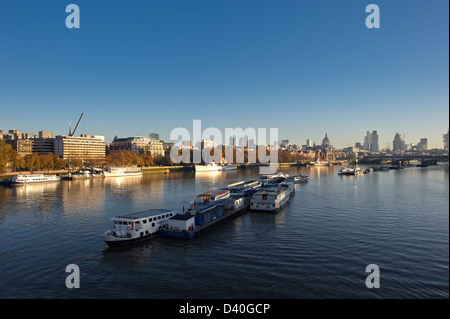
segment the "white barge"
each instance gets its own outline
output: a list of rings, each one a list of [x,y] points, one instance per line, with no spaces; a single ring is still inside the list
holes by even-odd
[[[177,214],[177,212],[163,209],[152,209],[136,213],[118,216],[110,219],[113,223],[113,227],[102,234],[101,236],[105,243],[111,246],[139,241],[155,236],[162,230],[166,228],[169,219]]]

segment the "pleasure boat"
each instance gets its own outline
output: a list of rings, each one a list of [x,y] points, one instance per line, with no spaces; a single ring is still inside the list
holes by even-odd
[[[262,175],[259,179],[260,182],[264,185],[271,183],[278,183],[284,180],[290,176],[288,175],[280,172],[278,173],[267,175]]]
[[[113,223],[113,227],[105,231],[101,236],[107,245],[112,246],[144,240],[157,235],[161,230],[166,228],[169,219],[177,214],[177,212],[163,209],[151,209],[145,211],[114,217],[110,219]]]
[[[325,166],[329,165],[329,162],[327,161],[321,161],[319,158],[314,161],[312,161],[308,162],[308,165],[317,166]]]
[[[204,164],[202,165],[195,165],[195,171],[198,172],[220,171],[234,170],[238,169],[236,165],[229,164],[225,165],[221,165],[214,162],[211,163]]]
[[[104,172],[104,176],[107,177],[115,177],[134,176],[138,176],[143,174],[141,168],[137,167],[110,167]]]
[[[55,182],[60,180],[59,176],[53,175],[35,174],[32,174],[28,175],[17,175],[13,176],[10,182],[10,184],[16,185],[29,184],[41,183],[50,182]]]

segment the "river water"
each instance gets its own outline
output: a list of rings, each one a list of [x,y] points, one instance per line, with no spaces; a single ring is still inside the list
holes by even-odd
[[[182,210],[182,206],[202,192],[223,187],[234,182],[259,178],[258,169],[250,169],[225,172],[150,174],[139,177],[113,178],[0,188],[0,298],[449,298],[449,180],[448,165],[425,168],[408,168],[386,172],[374,172],[361,176],[338,176],[336,167],[296,168],[283,169],[289,174],[305,174],[310,176],[309,183],[296,185],[296,193],[289,205],[276,214],[248,212],[191,241],[162,237],[129,247],[114,249],[107,248],[98,235],[111,226],[109,217],[154,208]],[[74,263],[80,268],[80,289],[67,289],[65,267]],[[366,284],[366,267],[375,263],[380,269],[380,288],[367,289]]]

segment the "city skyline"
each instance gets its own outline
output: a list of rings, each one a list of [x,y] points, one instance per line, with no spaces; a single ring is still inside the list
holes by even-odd
[[[77,133],[104,135],[109,143],[116,134],[120,137],[135,136],[158,132],[161,139],[168,142],[171,129],[184,127],[191,131],[193,119],[202,119],[203,127],[232,128],[279,128],[279,138],[301,145],[308,139],[319,144],[326,132],[337,149],[351,146],[358,142],[363,143],[366,132],[378,131],[380,150],[392,145],[395,134],[406,135],[406,143],[417,144],[421,138],[428,138],[428,148],[442,148],[442,135],[448,131],[448,8],[448,2],[394,1],[377,1],[381,11],[381,28],[373,31],[365,27],[365,3],[358,1],[311,3],[288,1],[281,5],[272,1],[248,2],[237,1],[217,2],[199,1],[190,4],[181,1],[141,3],[137,6],[112,3],[107,6],[78,0],[81,14],[81,28],[76,30],[65,28],[65,5],[52,0],[33,3],[22,1],[0,5],[0,28],[5,31],[1,36],[0,79],[0,130],[18,129],[26,132],[53,131],[56,135],[67,134],[70,121],[74,126],[81,112],[85,112]]]
[[[357,141],[351,145],[341,147],[335,145],[325,132],[325,138],[318,141],[306,138],[304,144],[284,138],[279,138],[277,142],[280,148],[285,148],[286,146],[297,146],[298,149],[310,147],[317,145],[322,145],[325,139],[336,149],[344,150],[342,149],[352,148],[371,153],[390,151],[408,150],[412,147],[416,147],[420,150],[424,150],[439,149],[448,150],[448,132],[441,135],[442,146],[436,147],[430,147],[428,141],[427,137],[420,138],[419,141],[410,141],[405,139],[405,135],[402,135],[397,132],[389,143],[385,147],[381,147],[378,142],[378,132],[375,130],[371,132],[367,131],[362,143]],[[197,146],[192,144],[192,139],[188,140],[168,140],[160,139],[160,134],[153,132],[147,135],[125,136],[115,136],[109,141],[104,135],[80,133],[73,136],[75,137],[79,136],[100,138],[104,141],[106,145],[114,144],[116,140],[153,140],[161,141],[172,145],[178,142],[185,146]],[[9,130],[0,129],[0,139],[8,140],[27,139],[38,139],[70,136],[70,134],[56,134],[52,131],[45,131],[41,130],[37,133],[15,129],[7,129]],[[212,141],[212,147],[219,145],[250,146],[254,147],[258,145],[255,139],[249,139],[249,136],[245,135],[238,140],[234,137],[230,137],[229,141],[223,140],[223,144]],[[210,140],[202,138],[198,143]]]

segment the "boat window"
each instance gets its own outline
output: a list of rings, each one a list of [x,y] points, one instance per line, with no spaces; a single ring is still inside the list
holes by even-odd
[[[140,224],[140,221],[135,221],[135,224]]]
[[[143,221],[143,224],[146,224],[147,222],[147,220],[145,218]]]
[[[173,213],[170,213],[170,216],[173,216]]]
[[[161,218],[161,216],[158,216],[158,220],[162,219]]]
[[[265,200],[267,200],[267,195],[262,195],[262,199]]]
[[[152,227],[155,227],[155,223],[152,223]]]

